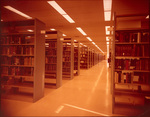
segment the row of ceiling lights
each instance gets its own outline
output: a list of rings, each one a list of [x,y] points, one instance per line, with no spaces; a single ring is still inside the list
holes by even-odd
[[[75,22],[63,9],[54,1],[48,1],[49,4],[62,15],[65,19],[71,23],[75,23]],[[87,35],[82,29],[81,27],[76,27],[76,28],[79,32],[85,36]],[[92,44],[93,44],[103,53],[104,53],[92,40],[90,37],[86,37],[88,40],[92,42]],[[80,44],[86,47],[86,45],[83,45],[82,43]]]
[[[75,23],[75,22],[62,8],[54,1],[48,1],[49,4],[55,9],[67,20],[71,23]],[[111,12],[112,0],[103,0],[104,9],[104,13],[105,21],[110,21],[111,19]],[[13,12],[14,12],[28,19],[32,19],[33,18],[16,9],[10,6],[4,6],[4,8],[5,8],[12,11]],[[92,42],[92,44],[93,44],[103,53],[104,53],[92,40],[90,37],[86,37],[88,40]],[[79,27],[75,28],[79,31],[85,36],[88,35]],[[107,29],[111,27],[109,26],[107,26],[105,27],[106,31],[106,35],[109,35],[110,33]],[[32,30],[28,30],[29,32],[33,32]],[[106,36],[106,41],[108,41],[107,38]],[[52,31],[56,29],[51,29]],[[64,33],[63,36],[66,36]],[[86,46],[85,44],[84,46]]]
[[[71,23],[75,23],[73,19],[58,5],[55,1],[46,1],[55,9],[67,20]],[[28,19],[32,19],[33,18],[20,11],[10,6],[5,6],[3,7],[11,11],[24,17]],[[90,37],[85,37],[90,41],[103,53],[104,53],[92,40]],[[86,36],[87,35],[80,27],[76,27],[76,29],[82,33],[82,34]],[[33,30],[28,30],[29,32],[33,32]],[[53,31],[54,30],[56,29],[49,29]],[[66,36],[64,33],[63,36]],[[84,45],[85,47],[87,46],[85,45]],[[1,21],[3,21],[2,19]]]

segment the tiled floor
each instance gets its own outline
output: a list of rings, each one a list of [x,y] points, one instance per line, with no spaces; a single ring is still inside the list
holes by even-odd
[[[107,68],[107,64],[105,60],[87,70],[81,70],[80,74],[79,76],[75,76],[74,79],[70,80],[63,80],[63,86],[57,89],[50,89],[46,88],[45,91],[45,96],[40,100],[34,103],[23,101],[4,99],[1,100],[1,104],[2,112],[3,112],[7,115],[14,116],[110,116],[114,116],[112,113],[112,103],[110,79],[110,68]]]

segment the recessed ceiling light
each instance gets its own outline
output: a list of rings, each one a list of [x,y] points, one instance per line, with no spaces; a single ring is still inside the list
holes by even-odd
[[[1,21],[3,21],[2,18]]]
[[[4,8],[5,8],[20,15],[28,19],[32,19],[33,18],[29,16],[18,10],[10,6],[4,6]]]
[[[77,42],[77,40],[74,40],[74,42]]]
[[[68,15],[67,14],[55,1],[46,1],[56,10],[67,20],[71,23],[75,23],[72,18]]]
[[[45,37],[48,37],[46,34]]]
[[[83,35],[87,35],[80,27],[76,27],[76,29],[80,31]]]

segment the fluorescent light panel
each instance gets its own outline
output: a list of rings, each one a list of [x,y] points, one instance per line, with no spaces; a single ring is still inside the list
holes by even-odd
[[[66,36],[64,33],[63,36]]]
[[[54,1],[47,1],[50,5],[62,15],[64,14],[68,14]]]
[[[109,41],[108,35],[106,38],[106,41]]]
[[[57,29],[52,28],[49,30],[54,31]]]
[[[111,14],[112,4],[112,0],[103,0],[104,11],[104,15],[105,21],[110,21],[111,19]]]
[[[110,35],[110,31],[108,31],[108,28],[110,28],[110,26],[105,26],[106,35]]]
[[[91,43],[95,45],[95,42],[93,42]]]
[[[83,43],[79,43],[82,45],[83,45]]]
[[[67,45],[72,45],[69,43],[67,43]]]
[[[80,27],[76,27],[76,29],[80,31],[83,35],[87,35]]]
[[[111,11],[104,11],[105,22],[106,21],[110,21],[111,19]]]
[[[28,19],[32,19],[33,18],[29,16],[18,10],[10,6],[5,6],[3,7],[11,11],[24,17]]]
[[[112,6],[112,0],[103,0],[104,10],[105,11],[111,10]]]
[[[89,37],[85,37],[90,41],[91,41],[93,40]]]
[[[29,30],[26,31],[33,32],[33,30],[31,30],[29,29]]]
[[[72,18],[68,15],[67,14],[55,1],[46,1],[56,10],[67,20],[71,23],[75,23]]]
[[[71,23],[75,23],[72,18],[68,15],[62,15],[63,17]]]

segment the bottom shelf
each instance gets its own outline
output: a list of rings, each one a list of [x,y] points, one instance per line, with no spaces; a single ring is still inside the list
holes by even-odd
[[[119,114],[129,116],[135,116],[146,115],[150,115],[150,106],[144,106],[146,107],[140,106],[133,106],[129,105],[115,104],[114,106],[113,113],[115,114]],[[141,116],[144,117],[149,117],[147,116]]]
[[[131,116],[135,116],[147,113],[149,111],[150,113],[150,98],[149,96],[139,95],[125,94],[117,93],[119,94],[115,94],[114,97],[114,104],[113,113],[118,114],[126,115]]]
[[[28,102],[33,102],[33,88],[29,87],[18,86],[14,85],[9,86],[5,85],[4,89],[2,86],[1,91],[1,99],[10,99],[23,101]]]
[[[48,88],[57,88],[57,84],[56,79],[50,78],[45,78],[44,81],[45,83],[45,87]]]

